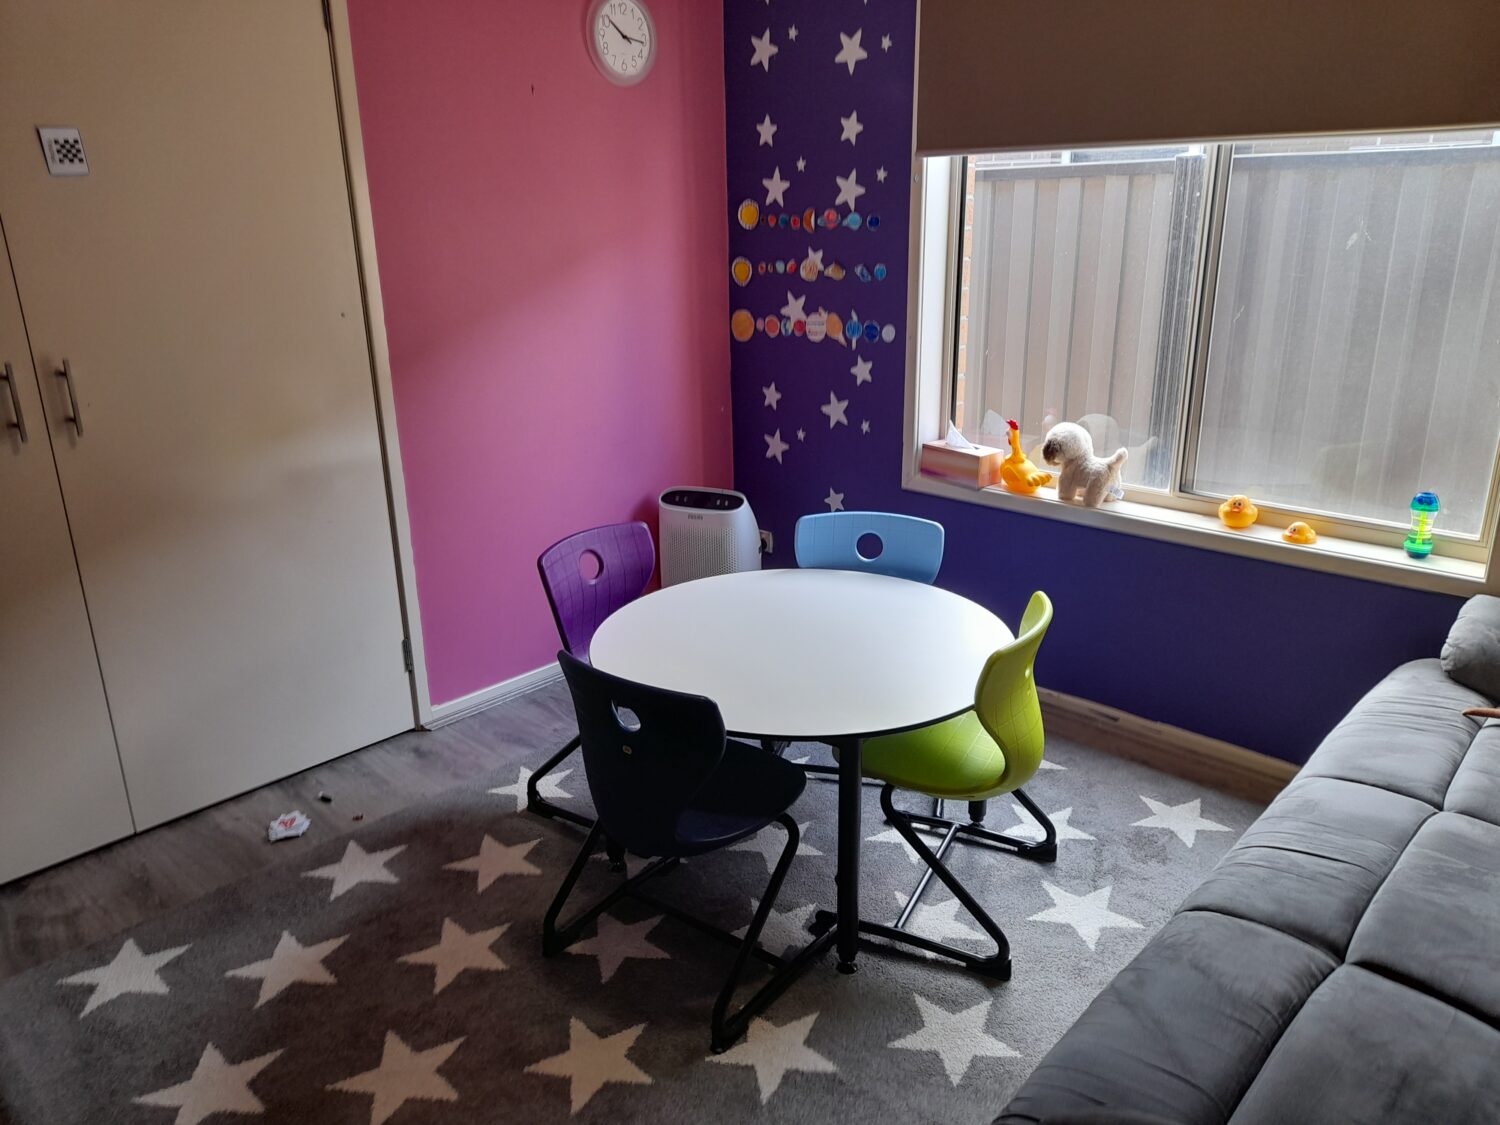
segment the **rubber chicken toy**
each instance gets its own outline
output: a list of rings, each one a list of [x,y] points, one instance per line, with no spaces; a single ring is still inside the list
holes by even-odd
[[[1038,469],[1035,464],[1026,457],[1021,446],[1018,422],[1012,419],[1008,421],[1009,432],[1008,437],[1011,453],[1000,463],[1000,483],[1008,490],[1018,494],[1031,495],[1054,480],[1053,474]]]
[[[1234,495],[1222,503],[1218,510],[1219,517],[1226,526],[1232,529],[1244,529],[1253,525],[1258,517],[1258,508],[1246,495]]]

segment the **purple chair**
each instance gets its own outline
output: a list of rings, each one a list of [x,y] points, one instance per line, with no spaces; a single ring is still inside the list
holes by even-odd
[[[598,627],[611,613],[643,594],[655,570],[655,549],[648,525],[637,521],[601,526],[573,534],[549,547],[538,557],[538,570],[564,649],[579,660],[588,661],[590,644]],[[577,735],[533,773],[527,785],[527,811],[591,828],[593,820],[544,800],[538,793],[538,783],[581,745]]]

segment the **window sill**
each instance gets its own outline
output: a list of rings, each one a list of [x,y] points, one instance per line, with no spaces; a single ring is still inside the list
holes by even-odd
[[[909,469],[902,484],[906,490],[970,503],[1203,549],[1404,587],[1463,596],[1491,592],[1483,563],[1436,556],[1421,561],[1409,558],[1401,548],[1320,535],[1316,544],[1305,546],[1284,542],[1279,527],[1256,525],[1243,531],[1231,530],[1210,516],[1124,500],[1108,502],[1098,510],[1058,499],[1055,488],[1046,488],[1032,496],[1021,496],[996,487],[974,490]]]

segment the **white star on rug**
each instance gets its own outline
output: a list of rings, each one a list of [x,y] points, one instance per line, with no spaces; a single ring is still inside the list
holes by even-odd
[[[662,960],[671,959],[671,955],[648,941],[646,936],[662,919],[660,915],[634,923],[625,923],[603,913],[598,920],[595,936],[566,948],[568,954],[596,957],[599,963],[601,983],[607,983],[627,959],[647,959]]]
[[[841,48],[834,60],[836,64],[846,64],[850,75],[854,73],[857,63],[868,58],[868,52],[861,47],[862,29],[858,29],[852,37],[840,32]]]
[[[844,510],[844,503],[845,493],[835,491],[830,485],[829,493],[823,502],[829,507],[830,512],[835,512]]]
[[[710,1056],[708,1061],[719,1064],[748,1066],[754,1069],[763,1105],[775,1093],[787,1073],[797,1071],[813,1073],[836,1073],[837,1069],[833,1063],[806,1045],[805,1041],[819,1013],[815,1012],[802,1018],[780,1026],[761,1018],[752,1019],[745,1041],[724,1053]]]
[[[762,122],[755,126],[759,136],[758,146],[774,146],[774,135],[777,130],[778,126],[773,123],[768,113]]]
[[[787,291],[787,301],[780,311],[781,315],[794,321],[806,318],[804,308],[806,296],[794,297],[792,293]]]
[[[829,418],[829,428],[833,429],[838,424],[848,425],[846,410],[849,400],[841,400],[837,398],[835,393],[831,392],[829,402],[818,409]]]
[[[188,1081],[134,1098],[135,1104],[178,1109],[173,1125],[195,1125],[218,1112],[246,1115],[263,1115],[265,1107],[249,1088],[250,1082],[284,1052],[280,1049],[240,1063],[230,1064],[214,1044],[208,1043]]]
[[[1012,804],[1011,809],[1017,817],[1019,823],[1013,827],[1004,829],[1004,833],[1017,839],[1041,841],[1045,838],[1045,833],[1038,822],[1020,804]],[[1072,826],[1069,821],[1072,811],[1072,806],[1047,814],[1054,827],[1057,841],[1072,840],[1093,840],[1096,838]]]
[[[753,51],[750,66],[761,65],[768,73],[771,58],[779,52],[779,47],[773,44],[771,40],[771,32],[768,27],[761,37],[751,36]]]
[[[379,1067],[329,1085],[328,1089],[372,1096],[371,1125],[381,1125],[409,1100],[452,1102],[458,1100],[459,1094],[437,1071],[465,1040],[461,1037],[427,1050],[413,1051],[392,1031],[387,1031]]]
[[[66,985],[92,985],[94,990],[80,1013],[80,1018],[117,997],[130,994],[165,995],[170,990],[157,971],[187,950],[189,945],[162,950],[151,954],[143,954],[133,938],[127,938],[110,963],[63,978],[59,983]]]
[[[1140,922],[1111,911],[1108,907],[1112,887],[1107,886],[1085,895],[1075,895],[1044,881],[1043,886],[1055,905],[1029,917],[1029,920],[1067,925],[1074,929],[1091,951],[1095,949],[1102,930],[1110,928],[1142,929]]]
[[[856,362],[854,366],[850,368],[850,372],[855,376],[856,386],[872,381],[872,374],[873,362],[866,358],[860,357]]]
[[[773,177],[761,180],[767,192],[765,201],[768,206],[773,203],[784,206],[784,193],[790,182],[781,178],[778,164],[773,171]]]
[[[784,911],[779,911],[773,906],[768,914],[759,938],[759,944],[771,953],[782,955],[800,948],[810,940],[806,929],[815,909],[815,904],[810,903]],[[743,938],[748,932],[749,923],[733,932],[735,937]],[[761,904],[759,899],[751,898],[752,917]]]
[[[776,409],[782,395],[776,387],[774,382],[762,388],[764,399],[763,405],[772,409]]]
[[[1153,815],[1133,823],[1137,827],[1165,828],[1172,832],[1190,848],[1194,846],[1198,832],[1220,832],[1231,831],[1227,827],[1202,817],[1201,812],[1201,799],[1195,799],[1173,806],[1142,796],[1141,798],[1152,811]]]
[[[865,193],[866,189],[857,183],[857,168],[851,170],[848,177],[836,176],[834,177],[839,188],[839,192],[835,202],[835,206],[847,204],[852,212],[859,197]]]
[[[486,833],[481,842],[480,850],[476,855],[443,865],[445,870],[450,870],[477,873],[477,892],[483,892],[502,875],[541,875],[541,870],[524,858],[540,842],[540,838],[516,845],[502,845]]]
[[[782,440],[779,427],[772,435],[763,435],[767,445],[766,458],[770,459],[774,458],[779,464],[783,463],[783,454],[790,448],[789,444]]]
[[[1019,1057],[1019,1052],[988,1034],[985,1027],[992,1000],[986,1000],[955,1014],[913,992],[924,1025],[921,1029],[889,1044],[890,1048],[920,1051],[930,1051],[939,1055],[947,1075],[954,1086],[960,1084],[975,1057],[1002,1058]]]
[[[513,796],[515,800],[515,809],[518,813],[526,808],[528,800],[527,788],[534,771],[526,767],[520,767],[517,781],[512,785],[488,789],[489,793],[498,796]],[[561,788],[561,782],[572,772],[571,768],[548,773],[538,784],[538,796],[550,800],[569,799],[572,795]]]
[[[858,121],[857,108],[847,117],[840,117],[842,129],[840,142],[847,140],[852,145],[857,146],[857,136],[864,130],[864,125]]]
[[[865,842],[892,843],[901,846],[908,860],[913,863],[920,863],[920,857],[913,847],[898,830],[893,827],[867,838]]]
[[[337,863],[301,873],[302,877],[332,880],[330,902],[362,883],[397,884],[400,879],[384,867],[387,862],[405,849],[405,844],[372,853],[365,852],[358,843],[350,840],[343,856]]]
[[[761,855],[765,862],[768,874],[772,873],[785,847],[786,833],[778,826],[769,826],[748,838],[730,846],[725,850],[751,852]],[[808,844],[806,834],[810,826],[809,822],[798,825],[799,841],[796,851],[797,856],[822,856],[822,852]]]
[[[570,1082],[571,1111],[575,1114],[608,1082],[645,1085],[652,1084],[653,1079],[627,1058],[628,1051],[647,1025],[643,1023],[604,1038],[595,1035],[582,1021],[570,1017],[569,1030],[570,1043],[567,1051],[527,1066],[525,1072],[567,1078]]]
[[[348,934],[310,946],[302,946],[291,933],[283,931],[270,958],[229,970],[225,975],[229,978],[254,979],[262,981],[255,1007],[259,1008],[297,982],[326,985],[337,983],[335,976],[323,966],[322,961],[347,940]]]
[[[1059,771],[1066,770],[1067,767],[1050,760],[1044,758],[1041,762],[1039,768],[1043,770],[1055,770]]]
[[[986,940],[987,935],[957,917],[957,911],[963,906],[958,899],[952,898],[935,905],[918,904],[908,924],[908,928],[934,940],[942,941],[948,939],[973,940]],[[904,907],[909,897],[901,892],[895,892],[897,901]]]
[[[509,966],[491,950],[491,945],[509,928],[508,924],[472,933],[467,932],[450,919],[444,917],[438,944],[398,958],[400,963],[431,966],[435,969],[434,995],[440,993],[465,970],[486,971],[503,971]]]

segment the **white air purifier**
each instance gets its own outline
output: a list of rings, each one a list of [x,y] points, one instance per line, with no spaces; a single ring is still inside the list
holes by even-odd
[[[760,569],[760,539],[757,524],[746,497],[737,491],[688,487],[670,489],[660,494],[659,539],[662,586],[668,586],[710,576]]]

